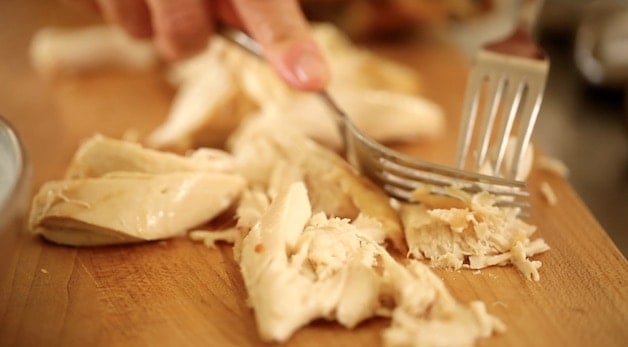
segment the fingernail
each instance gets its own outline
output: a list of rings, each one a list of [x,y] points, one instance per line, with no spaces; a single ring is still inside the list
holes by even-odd
[[[294,73],[296,78],[303,86],[315,88],[322,87],[327,78],[328,72],[328,68],[320,56],[312,52],[305,51],[297,59],[293,68]]]

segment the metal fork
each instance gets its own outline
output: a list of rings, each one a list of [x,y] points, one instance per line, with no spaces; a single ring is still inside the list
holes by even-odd
[[[419,188],[427,189],[434,194],[447,195],[447,188],[453,186],[471,193],[487,191],[499,197],[497,204],[501,206],[518,207],[524,209],[529,206],[528,199],[529,194],[525,189],[526,183],[459,169],[415,158],[391,149],[373,140],[356,127],[325,91],[321,92],[321,96],[326,102],[339,116],[339,124],[344,137],[347,160],[363,174],[380,186],[391,196],[409,202],[415,202],[414,192]]]
[[[512,33],[504,39],[484,46],[475,57],[475,63],[470,73],[464,104],[458,150],[455,169],[415,159],[389,149],[375,142],[362,133],[344,116],[348,159],[365,174],[384,187],[387,192],[394,196],[411,202],[414,190],[423,183],[431,184],[433,193],[442,193],[446,186],[457,186],[470,192],[488,191],[502,198],[498,204],[505,206],[515,206],[526,209],[529,205],[525,182],[516,180],[531,137],[542,100],[550,62],[531,37],[531,30],[542,4],[543,0],[521,0],[518,22]],[[481,96],[485,96],[487,100],[481,128],[475,132],[477,144],[474,162],[469,165],[467,157],[470,151],[481,100]],[[517,135],[509,171],[502,175],[501,169],[505,159],[509,139],[513,132]],[[495,154],[492,163],[492,173],[488,176],[477,173],[490,158],[489,153],[494,150]],[[324,98],[337,113],[342,112],[325,93]],[[491,138],[496,120],[500,119],[497,137]],[[485,95],[481,95],[482,88],[486,88]]]
[[[363,174],[372,180],[392,196],[410,202],[414,201],[413,192],[420,187],[427,187],[434,194],[445,194],[447,188],[453,186],[473,193],[484,190],[504,198],[498,204],[506,206],[527,207],[527,198],[528,194],[525,190],[525,182],[520,182],[458,169],[451,167],[421,160],[390,149],[375,141],[366,135],[353,124],[347,114],[327,92],[324,90],[318,93],[321,98],[336,114],[339,128],[343,139],[347,160]],[[219,34],[258,57],[262,57],[263,53],[259,44],[245,33],[232,28],[222,28]]]
[[[478,171],[488,162],[492,168],[492,175],[501,175],[508,179],[517,179],[521,164],[527,150],[542,100],[549,67],[549,62],[545,55],[532,39],[531,30],[543,1],[539,0],[520,0],[519,21],[511,34],[502,40],[485,45],[475,57],[475,63],[470,73],[464,103],[456,163],[457,168]],[[505,163],[507,145],[512,135],[516,141],[511,162]],[[475,124],[480,113],[483,117],[479,127]],[[494,127],[498,127],[496,137],[492,138]],[[502,166],[510,166],[503,175]],[[475,143],[476,150],[471,151],[472,143]],[[494,157],[489,157],[492,152]]]

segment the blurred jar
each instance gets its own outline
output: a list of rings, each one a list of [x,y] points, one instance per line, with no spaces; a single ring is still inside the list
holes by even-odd
[[[578,68],[587,81],[597,86],[616,88],[628,88],[628,4],[624,1],[593,1],[583,7],[582,18],[576,32],[574,49],[575,59]]]
[[[4,276],[7,266],[14,253],[18,235],[24,229],[24,216],[27,209],[30,189],[30,167],[21,142],[16,133],[7,121],[0,116],[0,279]]]

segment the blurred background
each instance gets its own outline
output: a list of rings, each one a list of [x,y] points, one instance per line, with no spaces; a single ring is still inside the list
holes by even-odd
[[[628,250],[628,1],[581,1],[547,0],[540,20],[539,37],[542,46],[547,50],[552,62],[545,100],[536,130],[536,140],[546,152],[564,161],[571,170],[570,182],[626,257]],[[612,44],[616,48],[609,49]],[[604,52],[608,49],[612,54]]]
[[[570,168],[570,182],[624,255],[628,254],[628,164],[628,1],[545,0],[537,22],[536,36],[550,58],[551,65],[546,94],[534,135],[535,141],[544,153],[561,160]],[[358,41],[402,39],[429,30],[440,30],[452,37],[470,56],[482,43],[502,37],[510,31],[520,1],[536,1],[532,0],[447,0],[441,1],[417,0],[302,0],[307,14],[312,19],[332,20]]]

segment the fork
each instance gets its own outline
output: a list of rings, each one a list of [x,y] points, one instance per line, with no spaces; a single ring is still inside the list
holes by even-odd
[[[492,168],[492,175],[502,175],[508,179],[519,179],[519,171],[531,138],[542,100],[549,67],[549,62],[544,53],[532,39],[531,30],[543,0],[521,0],[517,25],[510,35],[503,39],[486,45],[476,54],[474,66],[470,72],[464,102],[456,163],[457,169],[481,170],[488,163]],[[505,162],[508,143],[511,137],[515,140],[513,154],[509,162]],[[478,114],[482,114],[481,125],[476,126]],[[492,139],[493,127],[497,127],[496,137]],[[472,143],[475,143],[475,150],[471,151]],[[494,153],[494,158],[490,158],[490,153]],[[502,171],[502,166],[506,167],[511,166]]]
[[[364,175],[371,179],[393,197],[410,202],[414,201],[414,191],[420,187],[428,188],[432,194],[445,194],[448,187],[454,186],[472,193],[486,191],[504,198],[498,201],[498,205],[524,208],[528,206],[527,199],[528,194],[525,190],[525,182],[521,182],[459,169],[418,159],[393,150],[373,140],[354,125],[347,114],[325,89],[317,93],[330,109],[335,113],[338,126],[341,133],[347,160]],[[224,27],[219,30],[220,35],[258,57],[263,57],[263,51],[259,44],[247,34],[237,29]]]

